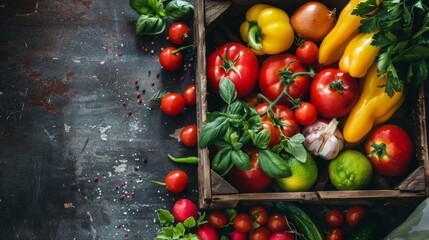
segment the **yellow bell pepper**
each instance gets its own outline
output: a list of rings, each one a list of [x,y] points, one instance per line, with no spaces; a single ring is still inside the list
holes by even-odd
[[[361,142],[370,131],[376,126],[384,123],[391,118],[391,117],[402,104],[404,100],[403,92],[397,92],[390,98],[384,89],[388,79],[387,77],[379,77],[376,62],[370,68],[365,77],[361,79],[361,94],[356,104],[355,104],[346,120],[343,130],[343,137],[348,143],[353,144]]]
[[[259,55],[268,54],[275,54],[283,52],[289,49],[292,45],[294,41],[294,32],[290,24],[289,17],[286,12],[279,8],[264,4],[254,4],[246,13],[246,21],[243,22],[240,27],[240,34],[242,39],[246,42],[253,52]]]
[[[327,35],[323,40],[319,48],[319,53],[318,60],[320,64],[324,65],[328,65],[338,61],[342,56],[348,44],[359,32],[359,27],[361,24],[360,22],[362,18],[359,16],[351,14],[352,12],[360,2],[365,2],[368,0],[350,0],[348,4],[344,8],[339,15],[338,20],[334,27]]]
[[[343,55],[339,62],[339,66],[342,71],[349,73],[353,77],[357,78],[361,78],[365,76],[368,70],[374,62],[378,53],[380,49],[370,44],[375,33],[374,31],[370,33],[361,33],[354,37],[347,46]]]

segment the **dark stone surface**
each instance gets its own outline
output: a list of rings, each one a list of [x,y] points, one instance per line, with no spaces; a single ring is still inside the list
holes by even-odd
[[[197,201],[196,166],[174,164],[167,157],[167,153],[177,156],[196,155],[196,148],[185,148],[177,139],[170,136],[177,129],[195,122],[195,108],[189,108],[178,117],[168,117],[161,112],[158,102],[148,100],[157,91],[181,91],[195,80],[189,70],[181,69],[172,74],[161,69],[157,59],[158,53],[169,44],[165,33],[155,37],[140,37],[135,35],[134,26],[137,15],[126,1],[37,1],[38,6],[30,6],[36,1],[16,1],[4,2],[1,8],[0,73],[0,239],[124,239],[124,233],[129,232],[129,239],[153,239],[159,229],[155,211],[160,208],[170,209],[174,201],[185,196]],[[162,181],[167,172],[177,168],[187,171],[190,176],[190,186],[184,194],[171,194],[161,186],[145,182],[136,182],[140,176]],[[136,92],[141,92],[143,103],[137,104]],[[118,199],[125,191],[129,192],[123,200]],[[136,197],[130,197],[133,190]],[[93,181],[98,175],[99,181]]]

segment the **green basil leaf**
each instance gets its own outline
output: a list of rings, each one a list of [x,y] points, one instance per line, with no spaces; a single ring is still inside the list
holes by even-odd
[[[212,169],[216,172],[221,176],[225,176],[234,165],[231,158],[231,154],[232,150],[230,149],[222,149],[222,150],[217,153],[219,154],[216,154],[212,163]],[[221,158],[218,160],[216,160],[217,165],[214,164],[216,158]]]
[[[161,33],[165,30],[166,24],[165,20],[164,19],[157,16],[147,15],[142,14],[139,17],[136,24],[136,33],[142,35],[156,35]]]
[[[229,105],[235,100],[237,96],[237,92],[233,83],[229,78],[223,77],[220,82],[219,85],[219,92],[220,96],[223,100],[223,101]]]
[[[194,6],[190,3],[186,1],[180,0],[174,0],[170,2],[169,2],[165,8],[166,16],[171,19],[175,21],[187,18],[189,18],[193,17],[194,13]]]
[[[131,8],[135,10],[137,13],[145,15],[156,15],[165,16],[163,5],[161,1],[157,0],[130,0],[130,4]]]
[[[258,162],[263,171],[268,175],[274,178],[282,178],[291,176],[292,174],[290,169],[284,160],[278,155],[272,151],[268,149],[259,149],[258,154],[259,160]]]
[[[268,129],[264,129],[258,133],[254,136],[253,143],[258,149],[266,149],[268,146],[270,142],[271,134],[269,130]]]
[[[231,149],[226,148],[222,148],[221,150],[217,152],[211,161],[211,168],[217,172],[217,169],[219,169],[219,166],[221,163],[225,158],[225,157],[230,150]]]
[[[299,133],[292,136],[292,137],[288,139],[288,141],[298,144],[302,144],[305,140],[305,138],[303,134]]]
[[[157,212],[158,222],[159,220],[160,226],[164,227],[167,226],[172,226],[175,220],[173,215],[167,210],[161,209],[160,208]]]
[[[256,131],[257,131],[262,128],[262,119],[260,115],[255,115],[251,117],[246,121],[248,121],[249,129],[249,130]]]
[[[302,143],[298,143],[291,141],[287,141],[288,151],[290,154],[300,162],[305,163],[307,159],[307,151],[303,145]]]
[[[243,114],[244,110],[244,107],[242,102],[240,101],[236,101],[232,103],[231,103],[229,107],[229,113],[234,114]]]
[[[235,150],[231,151],[231,159],[235,166],[240,169],[243,170],[250,170],[251,168],[250,161],[250,157],[246,153],[241,150]]]
[[[206,116],[206,120],[207,122],[211,122],[215,120],[217,117],[222,116],[223,116],[223,114],[219,112],[207,112]]]
[[[215,119],[215,120],[211,122],[207,122],[203,127],[199,136],[199,144],[200,148],[204,148],[216,141],[216,140],[221,139],[226,132],[229,127],[229,123],[227,118],[222,116],[220,116]]]

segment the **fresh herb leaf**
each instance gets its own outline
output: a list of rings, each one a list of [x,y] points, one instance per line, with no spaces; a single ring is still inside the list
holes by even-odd
[[[250,170],[251,168],[250,162],[250,158],[246,153],[241,150],[232,150],[231,153],[231,159],[234,165],[238,168],[242,170]]]
[[[207,122],[201,130],[201,132],[199,138],[199,144],[201,148],[204,148],[211,144],[224,135],[229,127],[229,122],[227,118],[228,117],[220,116],[211,122]]]
[[[180,0],[175,0],[168,2],[168,3],[165,8],[166,16],[171,19],[171,20],[176,21],[183,19],[190,18],[194,15],[194,6],[190,3],[186,1]]]
[[[271,134],[269,130],[267,129],[263,129],[263,130],[254,135],[253,139],[252,140],[254,145],[259,149],[263,149],[267,148],[270,142]]]
[[[219,85],[219,92],[220,96],[223,100],[223,101],[229,105],[235,100],[237,96],[237,92],[233,83],[229,78],[223,77],[220,82]]]
[[[183,223],[184,227],[188,228],[192,228],[196,226],[196,220],[192,217],[190,217],[186,219]]]
[[[166,24],[166,23],[164,19],[157,16],[141,14],[139,17],[136,24],[136,33],[140,35],[156,35],[161,33],[165,30]]]
[[[158,12],[163,11],[163,7],[162,2],[161,2],[157,0],[130,0],[130,4],[131,8],[137,12],[137,13],[145,15],[150,15],[154,16],[158,14]]]
[[[268,175],[274,178],[282,178],[291,176],[292,173],[291,173],[290,169],[286,163],[279,155],[268,149],[259,149],[258,154],[259,160],[258,162],[263,171]]]

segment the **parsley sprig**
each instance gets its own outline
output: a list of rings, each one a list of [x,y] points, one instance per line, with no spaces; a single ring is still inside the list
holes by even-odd
[[[357,15],[362,17],[361,25],[359,31],[365,33],[378,31],[373,38],[372,44],[380,49],[377,59],[377,65],[382,77],[387,76],[388,80],[385,90],[389,96],[393,96],[395,92],[404,91],[405,96],[415,93],[420,85],[428,77],[429,57],[429,8],[426,1],[422,0],[381,0],[379,5],[376,0],[368,0],[357,5],[352,14]]]

